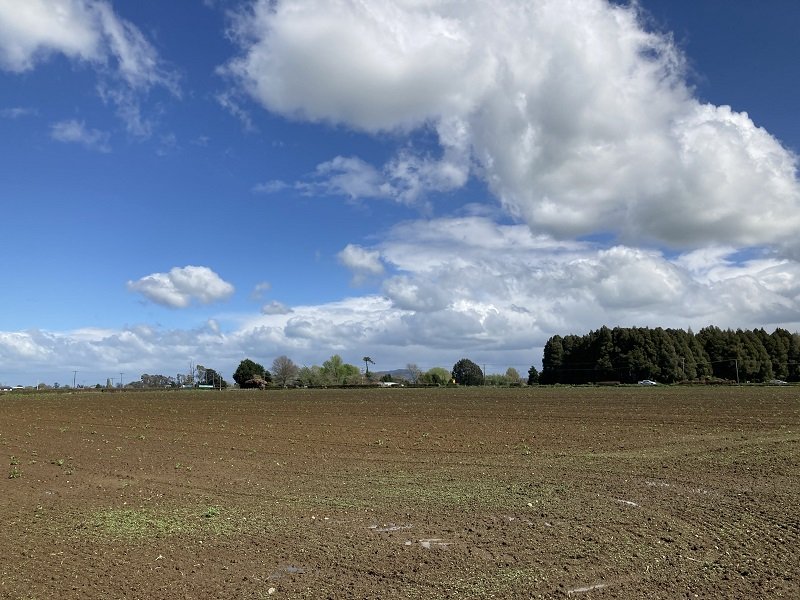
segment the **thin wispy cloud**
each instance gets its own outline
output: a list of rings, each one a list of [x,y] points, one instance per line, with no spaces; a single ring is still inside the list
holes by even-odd
[[[79,144],[89,149],[104,153],[110,152],[111,148],[109,143],[110,137],[110,133],[95,129],[88,128],[83,121],[72,120],[59,121],[51,126],[51,137],[57,141],[67,143],[74,143]]]
[[[8,119],[18,119],[23,117],[34,116],[38,114],[38,110],[34,108],[26,107],[14,107],[10,108],[5,108],[0,110],[0,117]]]
[[[469,175],[468,169],[463,163],[458,164],[444,160],[435,160],[417,156],[405,150],[385,164],[377,167],[358,157],[337,156],[316,166],[313,172],[302,179],[290,183],[280,180],[273,180],[255,185],[253,189],[254,193],[273,194],[290,190],[306,196],[316,196],[341,197],[351,201],[364,200],[390,200],[407,205],[424,207],[432,193],[453,191],[464,185]]]
[[[293,312],[292,308],[278,301],[273,301],[261,307],[261,313],[265,315],[284,315],[289,314]]]
[[[134,24],[120,17],[108,2],[97,0],[31,0],[23,3],[7,2],[0,4],[0,69],[21,73],[35,69],[38,64],[48,61],[53,55],[60,54],[82,65],[87,65],[96,71],[99,77],[98,90],[102,98],[113,105],[131,133],[141,137],[149,137],[153,125],[142,116],[141,97],[154,88],[164,89],[174,96],[181,96],[177,73],[166,66],[154,47]]]
[[[264,296],[272,287],[270,283],[266,281],[257,283],[250,295],[250,299],[256,301],[263,299]]]

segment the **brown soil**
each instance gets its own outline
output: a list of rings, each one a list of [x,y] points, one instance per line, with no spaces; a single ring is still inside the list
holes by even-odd
[[[472,598],[800,598],[800,403],[796,388],[553,388],[504,390],[408,389],[27,395],[0,395],[0,597],[21,600],[57,599]]]

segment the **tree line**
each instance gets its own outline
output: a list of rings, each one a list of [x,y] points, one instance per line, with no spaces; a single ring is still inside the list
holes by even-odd
[[[751,330],[724,330],[714,326],[705,327],[695,334],[691,330],[654,328],[609,328],[604,326],[585,335],[554,335],[545,344],[539,382],[545,384],[579,384],[603,381],[617,381],[628,383],[649,379],[665,383],[717,379],[741,382],[766,382],[771,380],[800,381],[800,336],[779,327],[769,335],[763,328]]]
[[[267,370],[264,366],[249,359],[242,361],[233,376],[234,381],[242,388],[264,388],[270,385],[287,386],[316,387],[358,385],[380,381],[386,382],[407,383],[418,385],[445,385],[454,381],[467,385],[477,385],[484,382],[482,370],[466,358],[455,364],[452,373],[441,367],[435,367],[423,372],[413,363],[409,363],[406,367],[407,378],[399,378],[387,373],[378,378],[374,372],[370,372],[369,365],[375,362],[368,356],[361,358],[365,365],[364,373],[356,366],[345,362],[340,355],[334,354],[320,365],[298,367],[288,356],[280,356],[273,361],[271,370]]]
[[[528,370],[527,384],[578,384],[612,381],[631,383],[647,379],[668,383],[684,381],[722,380],[739,382],[800,381],[800,335],[778,328],[770,334],[763,329],[735,330],[709,326],[695,334],[691,330],[637,327],[628,328],[604,326],[585,335],[553,335],[544,346],[541,374],[534,365]],[[364,371],[335,354],[320,365],[300,366],[285,355],[276,357],[269,370],[249,358],[242,360],[232,377],[240,388],[265,388],[271,386],[317,387],[359,385],[376,382],[378,377],[368,367],[375,362],[368,356],[363,357]],[[509,368],[504,375],[484,373],[471,359],[463,358],[454,364],[451,371],[438,366],[422,372],[413,362],[406,366],[405,377],[383,373],[379,380],[420,385],[484,385],[497,386],[522,385],[525,381],[514,368]],[[145,374],[130,387],[183,387],[196,385],[222,389],[229,385],[215,370],[198,365],[189,374],[172,377]]]
[[[386,373],[377,378],[375,373],[369,371],[369,365],[375,362],[368,356],[361,358],[365,365],[364,374],[357,366],[344,362],[340,355],[334,355],[320,365],[298,367],[288,356],[280,356],[273,361],[271,371],[260,364],[248,359],[242,361],[232,377],[241,388],[265,388],[271,385],[286,386],[316,387],[358,385],[373,383],[377,381],[437,386],[453,384],[472,386],[477,385],[521,385],[523,381],[515,368],[509,368],[504,375],[485,375],[477,364],[466,358],[461,359],[455,363],[451,371],[441,367],[434,367],[424,372],[413,363],[406,365],[405,372],[407,376],[403,378]]]

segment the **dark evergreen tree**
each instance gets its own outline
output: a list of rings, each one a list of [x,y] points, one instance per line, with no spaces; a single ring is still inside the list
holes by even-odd
[[[563,365],[564,361],[564,350],[561,336],[555,335],[548,340],[544,346],[542,366],[542,372],[540,378],[540,383],[549,384],[561,383]]]
[[[672,383],[682,378],[682,372],[680,368],[680,361],[671,337],[663,328],[656,328],[654,331],[654,338],[657,350],[658,379],[666,383]]]
[[[708,357],[712,376],[728,379],[732,376],[735,378],[735,371],[730,370],[733,363],[728,355],[729,349],[726,335],[719,327],[713,326],[709,326],[700,330],[697,335],[701,345]]]
[[[453,365],[452,376],[456,383],[460,385],[473,386],[484,384],[484,374],[478,365],[467,358],[463,358]]]
[[[692,334],[690,341],[690,348],[696,365],[697,377],[700,379],[704,379],[712,376],[713,373],[709,356],[703,347],[700,339],[696,336]]]
[[[800,381],[800,336],[796,333],[791,335],[788,356],[788,381]]]
[[[668,329],[667,333],[672,337],[680,367],[679,380],[693,380],[697,378],[697,373],[696,362],[690,346],[691,342],[691,335],[683,330]]]
[[[772,362],[774,376],[779,379],[784,380],[790,379],[789,353],[792,342],[792,335],[785,329],[778,328],[770,336],[770,341],[768,348]]]
[[[611,330],[607,327],[603,325],[598,331],[589,333],[591,353],[594,359],[594,381],[600,381],[615,380],[617,377],[615,372],[614,363],[615,349]]]
[[[249,381],[260,380],[267,382],[271,382],[271,376],[267,370],[261,365],[249,359],[243,359],[234,373],[233,378],[240,387],[247,387]]]
[[[762,338],[758,335],[756,331],[747,331],[737,330],[737,337],[740,341],[743,348],[744,376],[744,381],[768,381],[774,378],[772,367],[772,361],[763,344]]]
[[[638,328],[635,330],[636,336],[636,343],[630,354],[634,366],[638,368],[638,374],[635,380],[648,379],[655,379],[659,376],[658,359],[658,354],[653,335],[653,330],[646,328]]]

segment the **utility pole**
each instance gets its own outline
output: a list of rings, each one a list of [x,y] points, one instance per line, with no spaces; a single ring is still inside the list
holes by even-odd
[[[76,376],[78,371],[77,370],[73,370],[73,389],[75,389],[76,385]]]
[[[738,359],[734,359],[736,372],[736,377],[737,385],[740,385],[739,375],[738,364]]]
[[[119,384],[120,388],[123,388],[123,377],[124,373],[122,372],[120,372],[119,375],[120,375]]]

